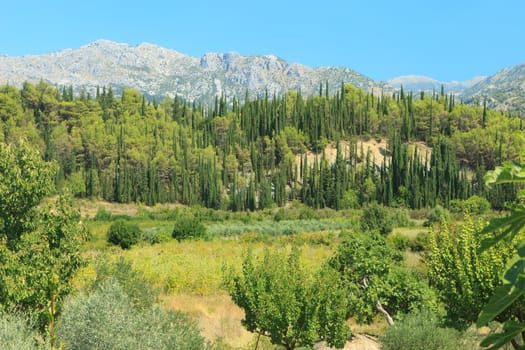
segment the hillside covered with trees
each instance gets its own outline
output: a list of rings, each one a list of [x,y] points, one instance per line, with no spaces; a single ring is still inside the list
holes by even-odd
[[[99,198],[116,202],[138,202],[150,205],[161,202],[172,202],[238,211],[285,205],[289,200],[298,200],[312,207],[342,209],[376,201],[388,206],[402,206],[410,208],[433,207],[437,204],[447,207],[452,199],[465,199],[473,195],[486,196],[496,208],[515,193],[504,188],[488,191],[481,180],[485,171],[504,161],[521,161],[525,152],[525,139],[522,119],[509,114],[488,109],[482,104],[468,107],[443,91],[431,94],[398,92],[393,95],[366,93],[347,84],[334,93],[322,84],[317,96],[303,97],[300,92],[290,92],[284,96],[245,97],[242,102],[234,98],[229,104],[225,95],[216,99],[214,105],[208,107],[187,103],[177,98],[151,102],[134,89],[127,89],[117,98],[111,88],[100,87],[94,97],[84,94],[74,97],[72,88],[57,88],[41,83],[34,85],[26,82],[21,90],[11,86],[0,86],[0,141],[15,144],[22,138],[39,148],[46,160],[56,160],[60,168],[55,180],[59,188],[66,186],[78,197]],[[357,140],[387,139],[388,146],[379,160]],[[336,160],[324,156],[327,144],[337,145]]]

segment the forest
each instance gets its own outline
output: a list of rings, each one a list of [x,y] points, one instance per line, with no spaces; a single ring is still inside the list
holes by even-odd
[[[324,83],[313,97],[292,91],[284,96],[217,96],[210,106],[197,105],[177,97],[151,101],[134,89],[125,89],[117,95],[111,87],[99,87],[94,96],[84,92],[75,95],[72,88],[25,82],[22,88],[6,85],[0,88],[0,339],[12,349],[309,349],[321,341],[338,348],[362,334],[370,334],[383,349],[472,349],[525,348],[525,316],[523,296],[525,292],[524,181],[525,135],[521,116],[489,109],[485,100],[468,106],[443,90],[431,93],[399,91],[392,93],[366,92],[342,83],[339,91],[330,91]],[[200,302],[208,313],[196,309]]]
[[[509,113],[490,110],[482,105],[469,106],[457,103],[454,96],[443,92],[428,94],[405,93],[403,89],[391,96],[366,93],[346,84],[333,94],[321,85],[317,96],[303,97],[296,91],[283,96],[244,97],[243,102],[221,96],[209,107],[191,105],[177,98],[151,102],[135,90],[127,89],[117,98],[110,87],[98,89],[95,97],[84,94],[74,97],[71,87],[59,89],[42,83],[35,85],[26,82],[21,90],[8,85],[0,88],[1,141],[11,143],[23,138],[40,149],[46,161],[53,160],[60,166],[55,182],[59,188],[68,187],[76,197],[99,198],[112,202],[153,204],[171,202],[237,211],[263,209],[297,200],[313,208],[342,208],[376,201],[387,206],[400,206],[415,209],[440,205],[448,207],[451,201],[476,195],[487,198],[496,209],[514,193],[503,189],[488,191],[482,179],[485,172],[506,161],[521,161],[525,151],[522,119]],[[388,145],[379,159],[359,140],[386,140]],[[336,159],[328,159],[323,152],[329,143],[338,149]]]

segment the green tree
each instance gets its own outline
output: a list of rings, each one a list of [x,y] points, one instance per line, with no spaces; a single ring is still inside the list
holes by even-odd
[[[430,284],[437,290],[440,298],[444,303],[449,321],[456,326],[467,326],[476,320],[481,309],[486,304],[494,290],[499,283],[499,275],[504,269],[507,260],[511,252],[512,246],[501,244],[478,255],[478,252],[482,239],[487,238],[487,234],[482,232],[483,223],[475,221],[467,214],[464,225],[457,228],[444,222],[439,227],[431,229],[429,243],[430,247],[426,259]]]
[[[296,248],[289,254],[276,252],[272,254],[266,251],[263,258],[255,260],[250,252],[245,258],[240,276],[231,270],[227,271],[226,280],[227,287],[233,302],[244,309],[245,317],[242,321],[243,326],[250,331],[269,338],[273,344],[280,345],[287,349],[293,349],[304,346],[312,346],[317,340],[325,340],[332,346],[343,347],[351,332],[345,323],[347,306],[345,292],[335,272],[327,268],[321,271],[314,277],[308,276],[301,267],[299,261],[299,252]]]
[[[5,309],[21,309],[29,312],[36,316],[40,326],[48,324],[53,335],[54,319],[61,301],[72,289],[71,282],[76,272],[84,263],[79,251],[82,241],[85,237],[85,231],[80,222],[80,214],[71,208],[71,203],[62,196],[45,205],[40,203],[44,196],[52,191],[52,179],[56,168],[54,164],[44,162],[36,151],[22,143],[17,146],[8,146],[0,144],[0,295],[0,308]]]
[[[340,273],[340,278],[348,288],[349,309],[347,311],[348,316],[356,317],[359,322],[371,322],[378,311],[384,315],[389,323],[394,321],[390,317],[400,313],[407,313],[422,306],[431,307],[435,306],[435,298],[424,281],[402,267],[397,267],[403,256],[396,250],[388,247],[385,237],[374,231],[364,233],[349,234],[338,248],[333,257],[329,260],[329,264]]]

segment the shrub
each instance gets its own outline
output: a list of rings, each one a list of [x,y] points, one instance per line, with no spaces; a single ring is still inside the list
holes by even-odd
[[[0,340],[1,348],[5,350],[30,350],[45,349],[50,347],[45,345],[44,341],[32,327],[31,323],[26,320],[23,316],[16,314],[0,314]]]
[[[99,206],[97,212],[94,217],[93,220],[96,221],[109,221],[111,220],[112,216],[111,212],[107,211],[107,209],[103,206]]]
[[[124,220],[116,220],[110,227],[107,233],[107,241],[112,244],[117,245],[124,249],[129,249],[133,245],[139,242],[142,238],[142,233],[138,226],[135,224],[130,223]]]
[[[444,208],[440,205],[436,205],[431,211],[428,215],[427,220],[422,224],[426,227],[429,227],[435,224],[439,223],[443,221],[448,222],[450,218],[450,215],[448,210]]]
[[[145,349],[165,349],[198,350],[205,348],[204,340],[193,321],[183,314],[164,310],[156,306],[141,310],[135,308],[129,297],[123,290],[117,281],[113,279],[108,279],[98,286],[94,292],[88,295],[79,295],[67,301],[64,306],[62,314],[57,323],[56,333],[59,340],[64,344],[66,349],[110,349],[114,350]]]
[[[409,227],[414,226],[414,222],[410,219],[409,215],[408,210],[404,209],[399,209],[394,211],[390,218],[391,224],[392,226],[397,227]]]
[[[440,327],[440,323],[438,318],[433,312],[426,310],[421,311],[416,311],[405,316],[405,318],[386,330],[385,335],[381,338],[383,350],[418,350],[422,349],[431,350],[453,350],[462,348],[459,337],[459,332],[454,329]]]
[[[425,251],[428,249],[429,243],[429,233],[427,232],[419,232],[414,239],[408,241],[408,248],[413,252],[420,252]]]
[[[206,227],[202,223],[198,218],[190,217],[181,217],[176,221],[175,226],[173,230],[172,237],[180,241],[186,239],[193,239],[208,238]]]
[[[147,232],[147,235],[145,235],[145,240],[151,244],[157,244],[167,242],[171,240],[172,236],[171,232],[163,230],[151,230]]]
[[[382,206],[376,203],[371,204],[364,209],[363,214],[361,218],[361,227],[363,231],[376,231],[382,234],[382,235],[386,235],[392,231],[392,223],[390,217],[389,219],[388,210]]]
[[[490,204],[488,200],[482,197],[474,195],[465,200],[461,200],[455,199],[456,200],[451,200],[450,205],[450,211],[454,213],[463,213],[467,211],[471,214],[476,215],[483,215],[487,213],[490,208]]]
[[[284,208],[280,208],[275,214],[273,220],[277,222],[279,222],[285,219],[285,213]]]
[[[313,219],[317,220],[318,218],[317,214],[316,213],[312,208],[308,207],[305,207],[300,210],[300,211],[298,219],[301,220],[309,220]]]
[[[395,233],[395,234],[388,236],[388,240],[395,249],[401,252],[404,252],[409,246],[409,244],[410,238],[403,235],[399,233]]]
[[[142,272],[133,269],[130,261],[128,261],[121,257],[114,263],[110,263],[104,256],[99,260],[97,260],[95,265],[96,271],[96,277],[91,289],[94,290],[108,279],[115,279],[119,284],[122,289],[130,299],[134,306],[139,309],[144,309],[150,307],[157,302],[158,290],[153,287],[153,282],[146,278]]]

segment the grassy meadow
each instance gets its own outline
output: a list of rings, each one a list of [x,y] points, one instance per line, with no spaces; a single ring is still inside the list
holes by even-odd
[[[134,269],[142,272],[160,292],[160,300],[165,307],[185,312],[198,321],[204,335],[208,340],[221,343],[228,348],[244,349],[254,341],[254,335],[246,331],[240,323],[244,313],[230,299],[222,284],[223,269],[226,265],[240,269],[244,255],[250,250],[256,255],[262,254],[265,249],[274,250],[289,249],[293,246],[299,246],[301,251],[301,262],[307,271],[313,273],[325,260],[331,256],[346,234],[350,234],[359,227],[360,210],[333,211],[329,210],[313,210],[296,204],[286,208],[247,213],[238,213],[215,211],[199,208],[186,208],[178,206],[159,206],[151,208],[135,205],[112,204],[103,202],[79,201],[77,204],[89,233],[89,240],[85,243],[84,252],[90,263],[81,272],[77,278],[76,283],[78,289],[85,289],[95,279],[95,264],[98,259],[108,259],[115,262],[120,256],[131,262]],[[143,241],[127,250],[109,244],[106,239],[106,233],[115,219],[125,219],[138,225],[144,236]],[[208,233],[208,239],[178,241],[170,237],[177,217],[189,214],[201,217]],[[418,235],[429,230],[420,225],[421,220],[406,218],[404,227],[395,227],[391,237],[405,237],[400,241],[415,240]],[[352,323],[352,329],[379,336],[386,325],[379,316],[374,324],[364,326]],[[420,254],[406,249],[405,256],[408,263],[417,269],[421,264]]]

